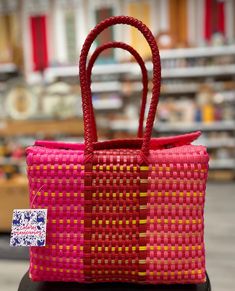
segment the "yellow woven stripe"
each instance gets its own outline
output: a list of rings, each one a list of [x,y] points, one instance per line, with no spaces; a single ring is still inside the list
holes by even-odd
[[[199,210],[204,208],[203,206],[198,204],[199,205],[167,205],[169,204],[163,205],[159,205],[156,201],[155,203],[148,206],[148,210],[151,210],[149,211],[156,209],[168,209],[170,210],[175,209],[180,210],[178,209],[182,210],[191,209]],[[146,206],[145,209],[147,208]]]
[[[201,245],[185,246],[162,246],[156,245],[158,246],[150,246],[147,248],[151,251],[155,251],[156,250],[160,251],[162,250],[166,251],[170,250],[172,251],[179,250],[177,251],[188,250],[186,251],[191,250],[201,250],[202,248],[202,246]]]
[[[153,185],[154,184],[160,184],[167,183],[165,184],[173,183],[183,185],[187,184],[185,183],[192,184],[204,184],[203,179],[187,179],[183,180],[171,179],[167,179],[161,180],[159,179],[155,181],[155,179],[140,179],[141,184],[145,184],[149,183]],[[70,184],[72,180],[68,179],[58,179],[46,178],[42,179],[38,178],[31,178],[32,183],[33,182],[44,183],[55,183],[64,184],[62,183]],[[97,180],[99,181],[94,180],[95,185],[100,184],[98,185],[102,184],[109,185],[111,181],[110,179],[106,179],[105,181],[102,179]],[[137,184],[139,181],[138,179],[126,179],[125,182],[127,184]],[[117,181],[122,184],[124,181],[124,179],[114,179],[113,178],[112,183],[113,184],[117,183]],[[74,179],[73,182],[75,184],[82,184],[82,179],[78,178]],[[191,194],[188,195],[191,196]],[[183,196],[185,195],[184,193]]]
[[[142,210],[147,209],[147,205],[141,205],[139,206],[140,210]]]
[[[206,183],[204,179],[189,178],[185,178],[187,177],[181,179],[177,178],[175,179],[172,177],[171,177],[167,179],[165,178],[162,179],[158,178],[154,178],[150,179],[149,177],[149,183],[153,185],[157,183],[157,184],[161,185],[162,184],[166,185],[165,184],[173,183],[171,184],[182,185],[190,184],[194,185],[196,184],[198,185]]]
[[[61,268],[51,267],[46,267],[35,265],[33,267],[35,270],[46,271],[44,270],[49,271],[55,272],[66,273],[70,273],[70,272],[83,274],[83,270],[77,270],[79,269],[73,270]]]
[[[138,272],[138,275],[141,276],[146,276],[146,272]]]
[[[58,224],[56,223],[63,224],[76,224],[81,223],[79,224],[84,224],[84,220],[70,219],[48,219],[47,221],[53,224]]]
[[[127,165],[128,166],[115,166],[115,164],[112,168],[110,165],[94,165],[93,168],[93,170],[102,170],[111,171],[109,170],[115,171],[119,170],[121,171],[125,170],[129,171],[131,170],[131,167]],[[60,170],[64,167],[61,165],[56,166],[54,165],[32,165],[27,167],[30,170],[39,170],[43,169],[44,170],[51,170],[58,169]],[[140,170],[143,171],[148,171],[148,170],[160,172],[169,171],[172,169],[170,167],[166,167],[158,166],[160,167],[152,166],[140,166]],[[84,170],[84,165],[67,165],[66,164],[65,169],[70,169],[77,170],[79,169]],[[194,172],[205,172],[208,170],[206,169],[193,169]],[[135,165],[132,169],[135,171],[137,171],[137,167]]]
[[[57,183],[58,184],[62,184],[66,183],[67,184],[71,184],[71,180],[69,179],[64,179],[66,180],[60,179],[54,179],[50,178],[46,179],[47,178],[42,179],[38,178],[31,178],[32,183],[33,182],[44,183],[49,183],[53,184]],[[77,178],[73,180],[73,184],[76,184],[81,185],[82,183],[82,179],[78,177],[79,178]]]
[[[151,197],[156,197],[167,196],[165,197],[171,196],[175,197],[179,196],[182,197],[186,196],[187,197],[191,197],[191,196],[195,197],[199,196],[200,197],[204,196],[204,193],[202,192],[192,192],[194,193],[187,191],[189,192],[163,192],[165,193],[159,192],[152,192],[148,194],[147,192],[140,192],[139,196],[141,197],[145,197],[149,195]],[[111,197],[116,197],[117,195],[117,193],[93,193],[92,195],[94,198],[99,196],[100,197],[106,196],[107,195],[111,195]],[[132,195],[133,197],[137,197],[137,193],[135,191]],[[123,197],[123,193],[118,193],[119,197]],[[128,195],[126,196],[131,195],[130,193],[125,193]],[[40,193],[39,191],[38,193]],[[144,204],[143,206],[145,206]]]
[[[178,259],[172,259],[171,257],[170,262],[172,264],[189,264],[203,261],[204,260],[204,256],[200,256],[202,257],[196,257],[195,259],[191,258],[187,259],[182,259],[176,258]],[[149,264],[158,264],[169,265],[169,261],[167,260],[163,261],[162,259],[157,259],[155,256],[155,258],[148,260]]]
[[[148,179],[140,179],[140,183],[143,184],[144,184],[148,183]]]
[[[132,224],[134,225],[138,222],[135,220],[131,220],[133,221],[128,220],[124,221],[120,220],[105,220],[99,219],[101,220],[92,220],[92,225],[96,225],[98,222],[98,226],[99,225],[107,224],[105,225],[113,224],[113,225],[117,224],[121,225],[123,224],[127,225]]]
[[[65,193],[61,192],[57,193],[53,192],[50,193],[45,191],[46,192],[42,192],[38,191],[40,192],[33,191],[32,194],[34,195],[41,196],[41,195],[46,197],[50,195],[52,197],[56,197],[56,195],[60,197],[66,196],[67,197],[76,197],[81,196],[79,197],[84,198],[84,193],[68,193],[70,192]]]
[[[151,223],[152,223],[152,224],[156,222],[156,223],[161,224],[163,221],[164,223],[165,224],[169,224],[167,223],[173,224],[177,223],[178,224],[201,224],[202,222],[202,220],[200,219],[196,219],[190,220],[188,219],[184,221],[180,219],[179,220],[173,219],[151,219],[147,221]]]
[[[149,169],[149,167],[147,166],[140,166],[140,170],[143,171],[148,171]]]
[[[125,275],[130,274],[135,275],[136,273],[135,271],[121,270],[91,270],[91,273],[95,275],[96,274],[102,275],[105,274],[111,274],[113,275],[117,274],[121,275],[122,274],[127,274]],[[95,281],[100,281],[95,279],[91,279]],[[110,262],[115,263],[115,261],[113,260]],[[120,281],[124,279],[120,278],[119,277]],[[109,280],[113,281],[113,277],[112,279]],[[115,279],[116,281],[116,278]]]
[[[146,224],[147,222],[147,220],[145,219],[141,220],[139,220],[139,224]]]
[[[191,270],[187,270],[177,271],[173,271],[165,272],[167,271],[158,272],[154,272],[150,271],[149,274],[151,276],[162,276],[162,275],[166,276],[170,276],[179,275],[179,276],[183,274],[186,275],[190,273],[191,274],[202,274],[202,270],[200,269],[195,269]]]
[[[95,198],[99,197],[100,198],[117,198],[115,197],[119,196],[119,198],[123,198],[124,197],[128,198],[131,197],[135,198],[137,197],[137,193],[133,192],[135,193],[128,193],[128,192],[124,194],[125,193],[111,193],[107,192],[105,193],[99,192],[101,193],[92,193],[92,197]],[[112,208],[112,207],[114,208],[115,206],[110,205],[109,207]],[[136,206],[133,206],[133,210],[134,208]]]
[[[100,179],[97,181],[94,180],[94,184],[96,185],[98,184],[102,184],[103,186],[104,182],[106,186],[107,185],[111,183],[110,182],[113,184],[116,184],[118,181],[120,184],[124,183],[124,179],[123,179],[117,178],[119,179],[112,179],[112,181],[109,179],[105,179],[105,182],[104,181],[103,179]],[[139,180],[137,179],[125,179],[125,183],[128,184],[137,184]],[[142,183],[144,183],[143,181]],[[141,183],[141,180],[140,181]]]
[[[188,192],[178,192],[180,193],[172,192],[163,192],[165,193],[159,192],[152,192],[149,194],[145,192],[140,192],[139,196],[142,197],[147,197],[148,195],[151,197],[166,197],[170,196],[175,197],[203,197],[205,193],[199,192],[192,192],[194,193]],[[53,192],[50,193],[46,191],[44,192],[40,192],[32,191],[32,195],[43,196],[47,197],[48,196],[54,197],[58,196],[61,197],[79,197],[84,198],[84,193],[68,193],[70,192],[65,193],[61,192],[57,193]],[[137,197],[137,193],[135,192],[133,193],[125,193],[127,194],[121,193],[92,193],[92,197],[94,198],[98,197],[102,198],[103,197],[108,198],[106,197],[115,198],[118,196],[121,198],[125,196],[126,197],[133,197],[133,198]],[[195,209],[202,208],[202,206],[200,205],[193,206],[185,205],[187,206],[179,205],[180,206],[171,205],[170,207],[166,204],[164,208],[172,208]],[[149,205],[150,209],[157,207],[158,209],[163,208],[163,205],[158,205],[153,204]],[[146,209],[146,205],[140,205],[140,209]]]
[[[157,233],[157,231],[152,231],[154,232],[150,232],[148,235],[149,238],[155,237],[166,238],[181,238],[185,237],[183,238],[195,237],[199,237],[201,236],[201,232],[197,231],[193,232],[184,232],[186,231],[182,232],[168,233],[161,234],[163,233]]]
[[[31,256],[37,259],[50,261],[57,262],[58,262],[62,263],[64,260],[64,258],[60,257],[56,257],[40,255],[36,253],[32,253]],[[79,258],[71,258],[67,257],[66,260],[67,263],[71,262],[74,263],[78,263],[78,262],[82,263],[83,261],[83,259],[81,258],[77,259]]]
[[[170,167],[164,167],[160,166],[158,167],[154,166],[150,166],[150,170],[159,172],[163,171],[167,171],[174,170]],[[194,172],[205,172],[208,170],[206,169],[193,169]]]
[[[139,246],[139,251],[144,251],[148,250],[153,251],[157,250],[158,251],[176,251],[176,250],[180,251],[185,250],[185,251],[194,250],[201,250],[203,246],[199,245],[194,245],[192,246],[152,246],[146,247],[148,246]],[[134,251],[136,251],[136,246],[128,247],[109,247],[95,246],[97,247],[93,246],[91,247],[91,251],[99,250],[97,251],[102,252],[104,251],[107,252],[111,250],[113,252],[121,252],[124,250],[127,252],[131,250]],[[201,258],[197,258],[198,261]],[[155,262],[155,260],[151,261],[154,262]]]
[[[196,196],[202,197],[204,194],[201,192],[197,193],[199,192],[192,192],[194,193],[188,192],[178,192],[180,193],[174,192],[163,192],[165,193],[159,192],[151,192],[150,195],[150,197],[157,197],[166,196],[166,197],[170,196],[177,197],[177,196],[184,197],[184,196],[189,197],[193,196],[194,197],[198,197]]]
[[[57,249],[62,250],[75,250],[80,249],[78,250],[83,251],[83,246],[66,245],[46,245],[45,248],[47,248],[55,250]]]
[[[58,210],[62,212],[66,209],[67,211],[71,211],[71,207],[74,212],[78,211],[85,209],[81,206],[79,208],[77,205],[73,206],[68,205],[66,206],[52,206],[51,209],[53,211],[58,211]],[[73,234],[76,235],[76,233]]]
[[[91,246],[91,251],[93,251],[93,252],[98,250],[98,252],[107,252],[111,251],[114,252],[122,252],[124,250],[127,252],[132,251],[136,251],[137,247],[136,246],[132,246],[126,247],[128,246],[119,247],[121,246],[117,247],[109,247],[105,246],[107,247],[101,246]],[[142,246],[144,247],[139,247],[139,249],[141,248],[145,248],[146,250],[146,246]]]

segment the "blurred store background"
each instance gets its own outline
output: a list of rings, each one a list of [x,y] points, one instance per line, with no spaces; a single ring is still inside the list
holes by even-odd
[[[0,0],[0,233],[0,263],[0,284],[6,284],[0,290],[8,291],[15,290],[18,278],[27,268],[27,250],[12,250],[7,247],[13,208],[28,208],[28,200],[25,159],[25,147],[34,143],[35,139],[43,139],[82,142],[83,126],[81,106],[81,95],[78,77],[78,60],[83,41],[92,27],[103,19],[115,15],[128,15],[138,18],[148,25],[154,34],[159,45],[162,65],[162,81],[161,96],[153,136],[161,136],[201,130],[202,134],[197,143],[206,145],[211,156],[208,192],[207,233],[208,255],[208,268],[215,291],[233,291],[232,279],[235,272],[235,250],[232,246],[235,242],[234,216],[235,140],[235,1],[230,0]],[[140,69],[131,56],[121,49],[104,51],[97,60],[92,75],[92,93],[100,139],[135,137],[137,130],[142,86]],[[151,91],[151,54],[148,46],[139,32],[126,26],[115,26],[98,37],[92,51],[98,46],[112,40],[119,40],[132,45],[141,55],[145,61],[149,74],[149,91]],[[12,259],[8,269],[4,267],[8,259]],[[20,260],[26,259],[25,264]],[[221,269],[225,274],[221,276]]]

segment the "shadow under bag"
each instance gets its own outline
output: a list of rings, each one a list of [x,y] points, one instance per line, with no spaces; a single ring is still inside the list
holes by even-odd
[[[89,283],[96,282],[130,282],[154,284],[195,283],[205,282],[204,216],[205,190],[208,171],[208,155],[205,147],[190,144],[201,134],[196,132],[179,136],[160,138],[151,138],[152,131],[160,90],[161,71],[158,47],[150,30],[139,20],[125,16],[110,17],[100,23],[89,33],[82,48],[79,65],[84,119],[84,144],[78,144],[43,141],[36,141],[34,146],[27,148],[27,170],[29,182],[30,200],[35,208],[48,208],[47,237],[46,247],[30,247],[30,278],[35,281],[72,281]],[[90,80],[87,71],[87,59],[89,50],[97,35],[110,26],[118,24],[130,25],[138,29],[148,42],[152,52],[153,70],[153,84],[151,101],[143,136],[129,140],[121,139],[98,142],[91,97]]]

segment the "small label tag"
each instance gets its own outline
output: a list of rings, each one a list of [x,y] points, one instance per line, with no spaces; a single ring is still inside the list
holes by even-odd
[[[12,226],[10,242],[10,246],[16,247],[21,246],[45,246],[46,242],[46,231],[47,213],[47,209],[14,209],[13,212]]]

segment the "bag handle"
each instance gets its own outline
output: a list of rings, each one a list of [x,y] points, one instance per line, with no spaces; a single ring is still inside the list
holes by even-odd
[[[143,135],[143,126],[146,104],[148,89],[148,75],[146,67],[144,62],[142,58],[139,54],[134,48],[127,44],[122,42],[109,42],[107,43],[96,48],[96,49],[90,58],[89,61],[87,68],[87,74],[89,86],[91,83],[91,77],[92,69],[97,58],[104,50],[111,48],[120,48],[125,50],[129,52],[135,59],[139,65],[141,69],[142,75],[142,82],[143,86],[142,97],[142,102],[140,112],[138,131],[137,137],[142,139]],[[97,142],[97,134],[95,118],[93,108],[91,103],[92,120],[93,140]]]
[[[82,101],[84,120],[84,127],[85,149],[86,160],[88,160],[92,157],[94,145],[93,145],[91,124],[92,120],[91,105],[91,91],[87,77],[86,68],[86,63],[89,50],[93,42],[99,33],[100,33],[105,29],[110,26],[118,24],[124,24],[132,26],[138,29],[143,35],[149,44],[152,53],[153,71],[153,82],[152,95],[149,112],[147,118],[143,141],[140,153],[141,161],[147,161],[147,157],[149,153],[150,142],[152,130],[159,98],[160,91],[161,71],[159,51],[154,37],[152,33],[147,26],[140,21],[132,17],[126,16],[115,16],[107,19],[99,23],[88,35],[83,45],[80,57],[79,63],[81,92],[82,94]]]

